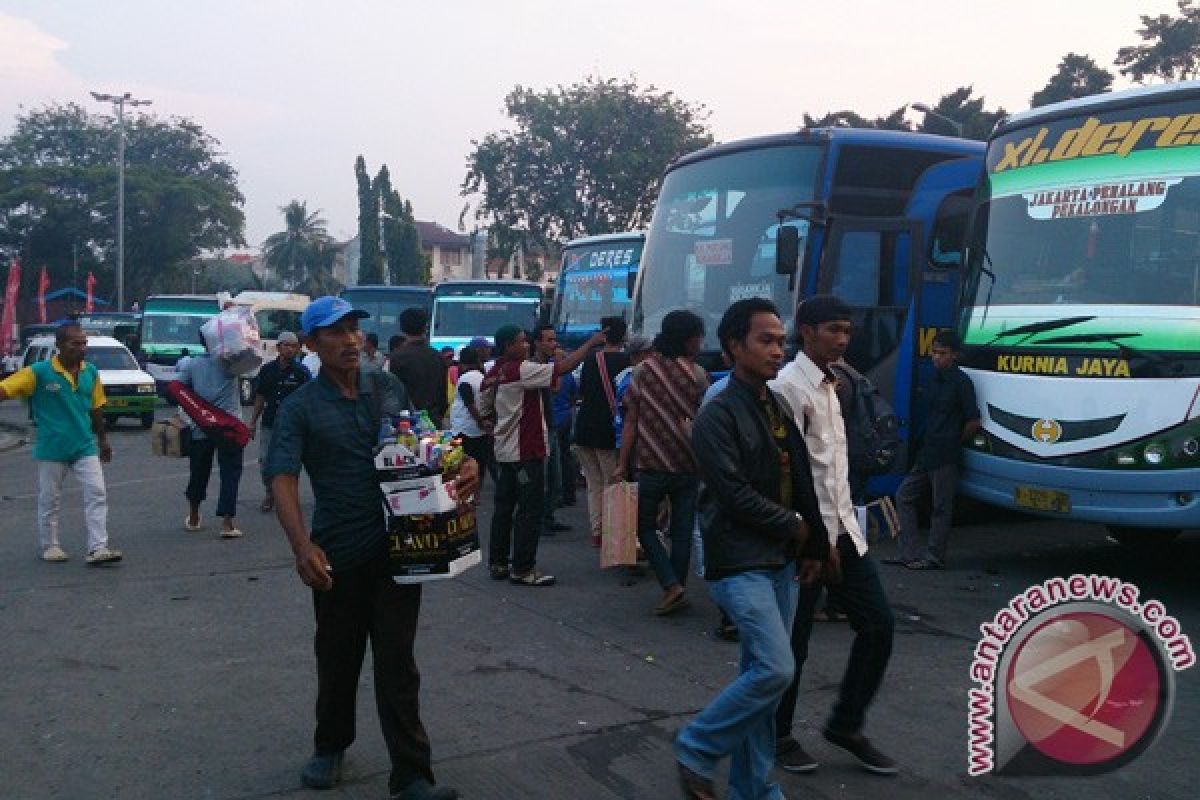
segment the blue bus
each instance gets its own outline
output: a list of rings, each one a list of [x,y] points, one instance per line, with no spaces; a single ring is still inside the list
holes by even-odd
[[[541,285],[523,280],[457,280],[441,282],[434,287],[430,329],[430,345],[437,350],[451,346],[457,354],[473,337],[482,336],[492,340],[497,329],[509,323],[530,331],[541,319],[543,292]]]
[[[549,322],[557,329],[559,340],[568,351],[574,350],[596,331],[602,318],[612,316],[627,316],[630,303],[629,277],[638,271],[646,233],[639,231],[586,237],[573,240],[564,248],[553,309]]]
[[[730,303],[754,295],[774,300],[789,330],[797,302],[816,293],[835,293],[853,308],[855,332],[846,360],[870,378],[896,410],[905,442],[911,441],[923,415],[920,387],[933,371],[928,355],[937,330],[955,326],[965,236],[976,185],[982,174],[984,146],[982,142],[900,131],[817,128],[720,144],[682,157],[667,168],[636,280],[631,329],[636,333],[655,335],[668,311],[684,307],[701,315],[707,325],[702,364],[712,371],[724,370],[715,329]],[[903,451],[892,474],[872,483],[873,492],[893,491],[909,459]]]
[[[364,285],[344,288],[340,296],[355,307],[367,311],[371,316],[360,321],[360,328],[364,334],[373,332],[378,336],[380,349],[386,352],[389,338],[400,333],[399,316],[408,307],[418,307],[430,314],[432,307],[432,288],[428,286],[402,286]]]

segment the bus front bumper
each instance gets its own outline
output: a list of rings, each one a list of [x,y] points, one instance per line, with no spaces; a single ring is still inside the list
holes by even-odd
[[[971,498],[990,504],[1047,517],[1089,521],[1116,526],[1183,529],[1200,527],[1200,469],[1179,469],[1152,471],[1082,469],[1045,465],[1008,459],[969,450],[964,453],[964,466],[958,490]]]

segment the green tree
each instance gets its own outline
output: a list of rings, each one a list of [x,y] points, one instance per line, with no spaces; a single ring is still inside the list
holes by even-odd
[[[1119,48],[1115,61],[1121,73],[1140,83],[1145,83],[1147,78],[1158,77],[1167,82],[1189,80],[1200,76],[1200,10],[1193,0],[1178,0],[1179,17],[1163,14],[1153,17],[1146,15],[1140,16],[1142,27],[1137,31],[1144,44]]]
[[[285,218],[285,229],[269,236],[263,244],[267,267],[278,275],[284,277],[288,285],[293,287],[304,281],[310,274],[325,266],[321,261],[333,241],[327,232],[326,221],[319,216],[320,211],[308,212],[306,203],[297,199],[280,208]]]
[[[355,173],[357,185],[359,209],[358,226],[360,257],[357,283],[371,285],[383,283],[383,265],[380,249],[379,204],[378,197],[367,170],[363,156],[359,155],[355,162]]]
[[[375,180],[374,186],[383,214],[383,238],[386,254],[387,275],[393,285],[428,284],[430,277],[424,263],[423,255],[411,203],[404,200],[392,186],[388,169],[384,164]]]
[[[830,112],[818,118],[804,113],[803,128],[828,127],[872,128],[894,130],[912,130],[912,126],[906,121],[905,116],[909,107],[905,105],[898,108],[885,116],[869,119],[849,110]]]
[[[962,134],[965,139],[987,140],[995,126],[1007,113],[1001,108],[991,111],[984,110],[985,97],[973,97],[973,87],[967,85],[940,97],[938,103],[931,108],[937,115],[953,120],[962,126]],[[944,120],[932,114],[926,114],[922,123],[918,129],[924,132],[943,134],[957,134],[956,130]]]
[[[1111,72],[1100,67],[1088,56],[1069,53],[1060,60],[1056,72],[1042,89],[1034,93],[1031,98],[1031,106],[1036,107],[1067,100],[1110,91],[1114,77]]]
[[[69,286],[74,258],[78,259],[78,275],[95,272],[100,296],[112,296],[115,285],[116,152],[118,130],[113,116],[88,114],[79,104],[51,105],[18,115],[13,132],[0,141],[0,253],[21,257],[26,266],[21,293],[28,298],[36,291],[37,267],[47,265],[53,287]],[[126,185],[125,278],[127,298],[134,300],[180,279],[189,280],[190,262],[204,252],[244,244],[244,200],[238,188],[236,171],[222,157],[219,142],[192,120],[133,114],[126,118]]]
[[[648,224],[663,172],[674,158],[712,143],[705,109],[652,86],[641,88],[633,79],[621,80],[589,77],[582,82],[540,91],[518,86],[505,97],[505,109],[516,129],[491,133],[473,144],[461,193],[479,196],[476,216],[492,229],[494,254],[506,258],[523,244],[561,243],[579,236],[634,229]]]

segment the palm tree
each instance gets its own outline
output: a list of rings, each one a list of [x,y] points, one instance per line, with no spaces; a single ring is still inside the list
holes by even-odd
[[[285,217],[285,230],[269,236],[263,244],[268,268],[280,275],[287,271],[289,286],[294,288],[308,270],[316,267],[320,253],[332,244],[332,237],[327,233],[325,220],[319,216],[320,210],[309,213],[305,202],[294,200],[279,209]]]

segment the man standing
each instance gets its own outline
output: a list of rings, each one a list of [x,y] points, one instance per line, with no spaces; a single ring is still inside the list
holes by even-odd
[[[562,468],[559,438],[554,423],[554,399],[562,381],[571,375],[567,373],[559,378],[549,387],[541,391],[548,432],[548,445],[545,466],[545,479],[542,529],[544,534],[549,535],[569,530],[569,526],[559,523],[554,516],[562,491]],[[552,326],[544,324],[536,327],[534,333],[534,361],[543,364],[553,363],[559,352],[556,330]]]
[[[734,302],[724,314],[717,329],[721,346],[735,366],[727,389],[700,409],[692,434],[692,447],[705,488],[701,503],[706,576],[716,603],[730,615],[740,630],[740,674],[676,737],[675,750],[683,795],[693,800],[715,799],[713,775],[720,758],[731,754],[730,796],[746,800],[783,800],[779,786],[768,781],[775,754],[774,711],[795,670],[788,639],[796,604],[795,560],[799,555],[818,561],[827,557],[827,538],[808,467],[808,455],[801,435],[766,382],[776,376],[784,360],[785,330],[771,301],[757,297]]]
[[[913,467],[897,491],[897,508],[900,524],[897,559],[888,559],[887,563],[901,563],[913,570],[944,569],[953,512],[953,505],[961,446],[980,429],[980,417],[972,381],[956,364],[960,348],[958,337],[952,330],[938,331],[933,341],[931,356],[936,371],[932,383],[926,424]],[[923,495],[932,490],[932,505],[928,544],[923,556],[919,551],[917,505]]]
[[[33,418],[38,431],[32,455],[38,463],[39,492],[38,501],[38,528],[41,557],[46,562],[63,562],[69,558],[59,543],[59,515],[62,486],[67,472],[74,473],[83,490],[84,514],[87,537],[86,564],[97,565],[121,560],[122,552],[108,547],[106,488],[101,464],[111,461],[112,451],[106,437],[102,410],[106,397],[95,365],[83,361],[87,346],[87,336],[77,323],[66,323],[54,332],[58,354],[22,369],[0,382],[0,401],[18,397],[29,398]]]
[[[382,499],[373,460],[382,414],[398,412],[408,406],[405,389],[362,365],[358,319],[369,316],[338,297],[324,296],[311,302],[301,320],[308,348],[319,355],[322,367],[317,377],[297,389],[280,408],[274,425],[266,472],[272,479],[278,518],[288,538],[300,579],[313,590],[318,688],[314,752],[301,773],[305,787],[329,789],[339,782],[344,751],[355,740],[355,704],[359,677],[368,638],[372,647],[376,705],[391,761],[389,788],[393,800],[454,800],[459,794],[453,789],[434,786],[429,740],[418,713],[419,674],[413,651],[421,598],[421,586],[395,584],[390,574]],[[478,491],[478,465],[467,458],[455,485],[456,496],[467,502]],[[310,533],[300,508],[299,473],[302,468],[309,473],[315,502]]]
[[[516,585],[544,587],[554,585],[555,578],[535,568],[543,514],[544,490],[544,463],[548,452],[546,419],[541,390],[551,387],[556,378],[575,369],[588,355],[592,348],[605,342],[605,331],[595,334],[575,352],[555,363],[541,364],[529,360],[529,341],[524,331],[513,325],[505,325],[496,332],[495,345],[499,356],[481,385],[480,412],[484,418],[495,418],[494,453],[498,468],[497,484],[489,547],[490,576],[496,580],[508,579]]]
[[[405,384],[410,398],[416,409],[427,412],[432,420],[439,425],[444,418],[447,406],[447,374],[446,365],[439,353],[427,344],[428,314],[422,309],[414,307],[403,310],[400,316],[401,328],[406,338],[405,344],[390,358],[390,370]]]
[[[379,344],[378,335],[373,332],[365,333],[364,339],[363,362],[369,366],[378,369],[383,369],[387,368],[389,361],[388,357],[379,350]]]
[[[272,428],[280,403],[296,389],[310,379],[308,371],[294,360],[300,347],[297,335],[287,330],[277,338],[277,359],[263,366],[257,376],[255,386],[255,402],[249,426],[252,435],[258,438],[258,446],[260,470],[266,493],[259,509],[265,513],[273,510],[274,503],[270,480],[265,471],[270,444]],[[262,429],[256,428],[261,417]]]
[[[862,735],[867,709],[882,681],[892,649],[894,618],[857,519],[851,496],[846,433],[830,365],[844,356],[852,331],[849,306],[834,296],[818,295],[801,302],[794,317],[802,349],[771,385],[785,401],[797,426],[802,430],[811,459],[812,475],[830,548],[830,563],[822,582],[816,564],[803,563],[799,604],[790,640],[797,673],[779,705],[777,715],[777,759],[782,768],[793,773],[811,773],[818,765],[791,735],[801,671],[807,656],[815,609],[824,584],[835,606],[846,614],[856,635],[832,715],[823,730],[824,739],[854,755],[864,769],[879,775],[896,775],[896,764]]]
[[[552,400],[552,434],[557,440],[559,458],[560,488],[557,505],[563,507],[575,505],[579,472],[571,452],[571,439],[575,408],[579,398],[578,384],[574,371],[561,376]],[[565,358],[565,351],[559,348],[555,358]]]
[[[481,484],[484,470],[491,471],[493,449],[491,432],[493,427],[491,420],[483,418],[478,409],[478,397],[483,375],[479,351],[469,346],[463,349],[460,358],[460,374],[450,412],[449,430],[462,439],[464,452],[481,465]]]
[[[219,467],[220,483],[216,515],[222,518],[221,538],[236,538],[244,535],[235,522],[238,493],[243,467],[243,447],[220,447],[190,420],[191,442],[189,452],[189,479],[185,492],[189,505],[189,512],[184,522],[185,530],[193,532],[201,529],[200,504],[205,501],[215,455]],[[181,359],[178,365],[178,381],[193,389],[198,396],[236,418],[241,420],[241,403],[236,379],[217,358],[208,353],[197,356],[191,356]]]

